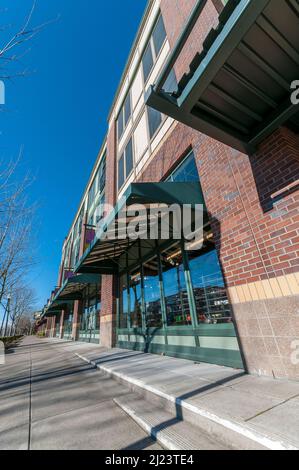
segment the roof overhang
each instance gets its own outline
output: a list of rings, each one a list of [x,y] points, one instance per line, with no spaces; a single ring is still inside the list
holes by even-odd
[[[201,132],[246,153],[253,153],[262,141],[282,125],[287,125],[299,132],[299,106],[291,102],[291,83],[299,78],[299,5],[297,0],[230,0],[219,17],[218,29],[212,29],[203,44],[203,48],[192,61],[189,72],[183,76],[178,88],[174,93],[167,93],[162,90],[168,74],[173,67],[196,22],[191,16],[186,28],[169,58],[155,86],[150,88],[147,97],[148,105]],[[201,13],[206,0],[199,0],[194,10],[193,16]]]
[[[51,303],[44,308],[41,318],[43,318],[47,316],[55,316],[61,313],[62,310],[66,309],[69,302],[65,301],[57,301],[53,300]]]
[[[82,300],[83,298],[83,292],[87,285],[96,284],[100,284],[102,278],[97,274],[80,274],[67,279],[61,288],[57,293],[54,299],[54,303],[58,301],[59,302]]]
[[[134,217],[135,209],[138,213],[141,204],[146,209],[143,214],[138,218],[140,225],[144,224],[148,228],[153,220],[149,214],[149,208],[154,206],[158,208],[164,205],[169,206],[176,205],[181,206],[187,204],[192,208],[198,205],[202,205],[204,214],[202,218],[207,219],[207,215],[200,184],[191,182],[186,183],[176,182],[162,182],[158,183],[132,183],[127,190],[122,198],[119,200],[114,209],[105,220],[102,226],[97,232],[94,240],[75,268],[75,272],[86,273],[111,274],[117,274],[120,269],[120,258],[134,246],[141,243],[149,250],[153,249],[159,241],[147,239],[137,240],[128,238],[127,233],[127,227]],[[138,250],[136,247],[136,255],[138,259]],[[115,236],[115,227],[117,227]],[[130,211],[126,210],[130,207]]]
[[[102,278],[97,274],[83,274],[79,275],[74,275],[66,280],[60,289],[56,289],[52,299],[50,303],[45,307],[42,314],[42,318],[46,316],[54,316],[61,313],[61,310],[65,310],[70,303],[71,305],[74,301],[83,299],[83,291],[87,285],[100,284]]]

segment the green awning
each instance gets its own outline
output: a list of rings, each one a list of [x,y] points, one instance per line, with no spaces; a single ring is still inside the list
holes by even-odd
[[[160,182],[158,183],[132,183],[105,221],[103,226],[99,229],[94,240],[75,268],[75,272],[85,273],[114,274],[119,272],[120,262],[120,258],[135,245],[141,244],[149,250],[154,248],[159,241],[147,239],[148,240],[132,240],[124,236],[120,239],[121,229],[125,232],[128,225],[134,216],[128,215],[124,209],[129,206],[133,213],[135,208],[138,212],[138,204],[148,207],[154,205],[165,205],[170,206],[174,204],[181,206],[187,204],[193,207],[197,204],[201,204],[204,209],[204,218],[207,218],[204,200],[199,182]],[[147,213],[140,217],[140,225],[151,222]],[[114,229],[116,221],[118,223],[117,236],[113,238],[108,236]]]
[[[79,275],[76,275],[66,280],[62,287],[57,293],[55,297],[53,302],[63,302],[68,301],[83,300],[83,291],[87,285],[96,284],[100,284],[101,280],[100,276],[96,274],[83,274]]]
[[[41,318],[44,318],[46,316],[54,316],[60,314],[62,310],[66,309],[69,302],[65,301],[57,301],[53,300],[50,304],[45,306],[41,316]]]
[[[59,290],[56,290],[56,294],[53,293],[52,300],[45,307],[43,311],[42,317],[47,316],[60,314],[62,309],[66,309],[68,305],[73,303],[74,301],[83,299],[83,291],[87,285],[100,284],[101,280],[100,276],[96,274],[84,274],[82,275],[75,275],[67,279]]]
[[[246,153],[252,153],[263,140],[283,124],[298,133],[299,129],[299,106],[291,103],[291,83],[299,78],[299,0],[229,0],[219,17],[218,27],[211,30],[203,44],[198,46],[198,53],[190,65],[190,69],[181,79],[177,89],[170,93],[163,92],[163,86],[202,11],[206,1],[199,0],[184,31],[169,58],[155,86],[150,89],[147,98],[147,104],[157,110],[205,134]]]

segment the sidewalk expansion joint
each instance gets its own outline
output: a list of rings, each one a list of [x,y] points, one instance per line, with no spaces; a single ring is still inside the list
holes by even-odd
[[[281,402],[258,413],[248,418],[244,419],[245,422],[248,422],[268,412],[281,406],[286,403],[290,402],[290,401],[299,397],[299,394],[297,394],[293,396],[286,399]]]
[[[28,424],[28,441],[27,450],[30,450],[31,448],[31,439],[32,419],[32,361],[31,346],[30,349],[30,359],[29,378],[29,407],[28,411],[29,415]]]

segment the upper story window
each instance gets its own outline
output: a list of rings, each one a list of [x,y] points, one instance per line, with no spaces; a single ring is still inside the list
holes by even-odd
[[[132,139],[130,139],[123,153],[120,157],[118,163],[118,188],[120,189],[123,185],[132,171],[133,169],[134,163],[133,150]]]
[[[105,194],[106,172],[106,155],[102,159],[97,171],[91,187],[89,191],[88,202],[88,225],[96,225],[102,217],[105,200]]]
[[[71,245],[71,240],[69,239],[66,246],[64,253],[64,258],[63,265],[64,269],[68,269],[69,267],[69,261]]]
[[[76,222],[74,232],[74,240],[75,240],[81,236],[83,220],[83,209],[81,209],[80,213]]]
[[[152,139],[155,134],[160,126],[162,122],[162,114],[154,109],[150,107],[147,107],[148,119],[148,123],[150,139]]]
[[[94,178],[93,182],[90,188],[88,195],[88,209],[89,209],[96,203],[99,196],[104,190],[105,189],[106,175],[106,159],[105,155],[102,159]]]
[[[88,198],[88,208],[90,208],[95,200],[96,193],[97,179],[96,177],[93,182],[89,191]]]
[[[165,116],[164,116],[158,111],[153,108],[147,106],[148,124],[150,140],[154,137],[162,123]],[[177,82],[175,73],[173,69],[172,69],[163,87],[164,91],[167,92],[172,92],[177,89]]]
[[[131,100],[131,91],[129,91],[127,95],[123,105],[120,111],[117,122],[118,135],[118,139],[119,141],[125,130],[130,119],[132,113]]]
[[[160,14],[146,48],[143,57],[142,62],[143,68],[144,82],[145,84],[150,74],[160,52],[166,38],[166,32],[163,20],[162,15]]]

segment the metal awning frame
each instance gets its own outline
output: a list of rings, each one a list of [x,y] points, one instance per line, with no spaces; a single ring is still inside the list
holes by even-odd
[[[202,132],[243,152],[250,154],[255,152],[259,143],[293,115],[299,111],[299,107],[292,104],[290,98],[280,105],[278,109],[274,109],[272,114],[254,130],[253,134],[248,136],[248,140],[244,140],[244,135],[233,130],[223,123],[218,122],[216,117],[206,116],[203,120],[200,115],[191,114],[195,102],[207,89],[215,76],[224,65],[227,60],[240,43],[245,35],[272,0],[242,0],[229,17],[222,30],[218,35],[192,77],[183,90],[180,96],[176,97],[163,91],[163,86],[187,40],[206,2],[205,0],[199,0],[196,5],[184,30],[158,79],[157,84],[149,89],[146,98],[146,104],[193,128],[200,128]]]
[[[155,244],[153,240],[145,239],[138,239],[134,241],[128,239],[102,240],[109,229],[109,227],[115,223],[124,208],[138,204],[190,204],[191,206],[197,204],[204,204],[204,199],[199,183],[189,183],[161,182],[159,183],[132,183],[121,199],[119,200],[114,209],[108,216],[96,237],[75,268],[75,272],[82,273],[118,274],[120,266],[118,261],[120,256],[127,254],[129,259],[131,247],[137,244],[139,249],[155,248]],[[135,258],[130,260],[135,261]],[[99,255],[101,259],[99,262]]]

